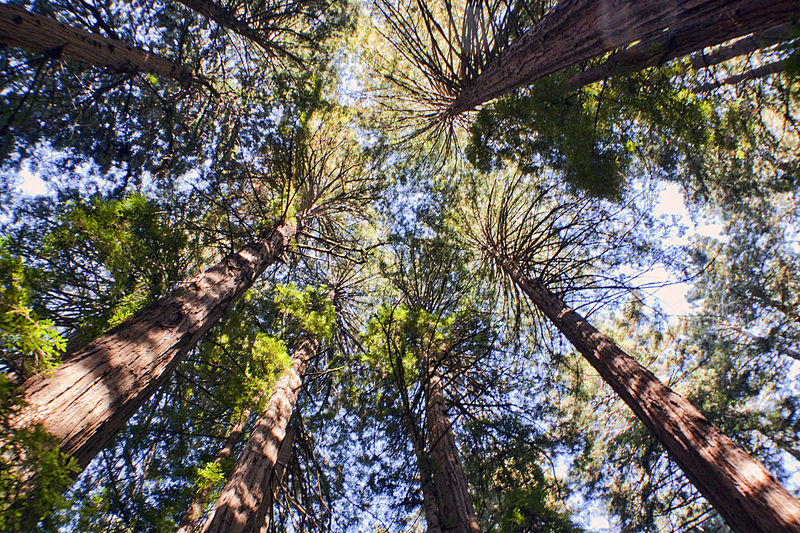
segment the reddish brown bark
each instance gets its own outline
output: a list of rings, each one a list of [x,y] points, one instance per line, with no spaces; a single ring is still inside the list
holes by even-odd
[[[297,432],[296,428],[290,426],[287,430],[285,435],[281,443],[269,490],[262,504],[265,511],[265,518],[260,528],[260,533],[269,533],[270,516],[275,497],[280,489],[283,481],[283,477],[290,462]]]
[[[759,463],[715,427],[688,401],[665,385],[539,282],[530,278],[509,260],[500,260],[501,267],[540,310],[578,350],[657,438],[687,477],[735,531],[742,533],[800,532],[800,503]]]
[[[670,38],[679,41],[676,47],[686,53],[786,22],[800,16],[800,3],[795,0],[677,0],[666,2],[659,0],[562,0],[504,52],[488,63],[480,74],[466,84],[450,105],[449,114],[456,115],[472,109],[497,97],[529,84],[549,74],[634,42],[657,43],[664,37],[665,30],[670,29]]]
[[[183,67],[156,54],[135,47],[122,41],[108,38],[63,24],[49,17],[31,13],[24,9],[0,3],[0,48],[7,46],[24,48],[32,51],[44,53],[52,57],[62,57],[112,69],[119,72],[146,72],[173,79],[185,84],[202,81]]]
[[[434,372],[429,378],[426,387],[426,418],[428,437],[428,448],[430,456],[430,470],[438,514],[437,519],[440,531],[451,533],[479,533],[480,530],[469,493],[468,485],[463,471],[445,400],[441,376]]]
[[[190,533],[195,530],[210,496],[214,488],[212,484],[207,484],[205,487],[197,492],[192,502],[182,518],[176,533]],[[249,415],[250,411],[245,411],[240,416],[238,422],[234,425],[220,450],[215,458],[214,463],[219,464],[230,456],[233,448],[241,440]]]
[[[295,405],[305,372],[317,349],[316,341],[305,341],[293,354],[291,366],[277,382],[263,414],[253,430],[230,479],[223,490],[215,509],[204,525],[203,532],[257,533],[265,522],[269,506],[265,504],[268,500],[279,450],[284,439],[288,423]]]
[[[694,51],[702,49],[725,40],[723,36],[738,32],[737,20],[731,19],[723,19],[710,30],[706,28],[682,27],[673,28],[657,37],[653,42],[642,42],[613,55],[603,63],[574,76],[567,81],[566,88],[571,90],[615,76],[619,76],[639,71],[649,67],[659,65],[669,60],[684,56]],[[691,59],[692,66],[697,69],[713,66],[727,60],[779,43],[791,37],[791,27],[787,23],[754,34],[708,54],[698,53],[693,55]]]
[[[232,307],[265,269],[280,258],[295,233],[294,226],[279,226],[268,238],[259,240],[234,253],[164,297],[142,309],[86,346],[52,372],[30,378],[21,388],[27,405],[15,423],[21,426],[40,422],[46,431],[57,438],[61,451],[73,456],[84,468],[146,399],[152,395],[180,361],[227,310]]]

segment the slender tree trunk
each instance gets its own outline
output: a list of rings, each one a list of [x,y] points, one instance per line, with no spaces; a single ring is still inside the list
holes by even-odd
[[[279,450],[270,488],[262,505],[266,511],[265,518],[263,523],[260,528],[260,533],[268,533],[269,529],[270,517],[275,498],[282,484],[284,476],[290,462],[294,446],[297,430],[295,427],[291,426],[287,429]]]
[[[658,43],[668,28],[670,37],[683,54],[779,24],[800,16],[800,3],[796,0],[656,0],[562,0],[502,53],[488,63],[479,75],[468,81],[451,103],[448,113],[454,116],[474,108],[497,97],[529,84],[549,74],[634,42]]]
[[[663,384],[650,372],[623,351],[539,282],[528,277],[515,263],[496,254],[503,270],[588,361],[662,444],[687,477],[736,532],[744,533],[800,532],[800,503],[759,463],[715,427],[688,401]]]
[[[119,72],[146,72],[173,79],[184,84],[190,84],[202,81],[185,68],[156,54],[135,47],[127,43],[63,24],[49,17],[32,13],[24,9],[10,5],[0,4],[0,48],[7,46],[18,47],[45,54],[53,58],[62,57],[112,69]]]
[[[434,371],[429,377],[426,389],[426,420],[428,432],[428,445],[431,463],[430,467],[438,510],[438,522],[442,532],[463,533],[479,533],[480,530],[470,497],[468,486],[462,467],[444,397],[441,377]]]
[[[190,533],[195,530],[205,507],[208,502],[209,497],[214,488],[210,483],[196,493],[192,502],[182,518],[178,528],[177,533]],[[245,410],[240,416],[238,421],[233,427],[214,461],[216,465],[229,457],[232,452],[233,447],[241,440],[250,412]]]
[[[263,414],[252,432],[230,479],[223,490],[215,509],[205,524],[203,532],[257,533],[265,522],[268,506],[264,504],[270,491],[279,450],[300,389],[305,372],[317,349],[316,341],[305,341],[293,354],[291,366],[277,382]]]
[[[410,410],[406,409],[405,414],[407,429],[412,440],[420,478],[420,487],[422,492],[423,504],[423,510],[426,522],[426,533],[443,533],[439,520],[437,501],[431,465],[431,458],[429,453],[427,453],[424,435],[419,429],[415,422],[413,414]]]
[[[142,309],[86,346],[52,372],[35,376],[24,383],[21,390],[27,405],[15,422],[17,426],[39,423],[58,440],[61,451],[74,457],[81,467],[85,467],[106,443],[157,389],[180,361],[225,312],[229,310],[267,267],[280,259],[295,231],[294,226],[278,226],[269,237],[257,241],[232,254],[172,292]]]

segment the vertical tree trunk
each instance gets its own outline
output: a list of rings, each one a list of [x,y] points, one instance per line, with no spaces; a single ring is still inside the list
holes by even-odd
[[[430,456],[430,467],[438,510],[438,522],[442,532],[463,533],[479,533],[480,530],[470,497],[467,481],[464,475],[444,397],[441,377],[434,371],[429,377],[426,387],[426,420],[428,432],[428,445]]]
[[[213,485],[208,484],[196,493],[189,507],[182,517],[176,533],[190,533],[195,530],[211,493],[214,489]],[[218,464],[229,457],[234,446],[241,440],[249,415],[250,411],[245,411],[240,415],[239,420],[232,428],[222,447],[215,458],[214,463]]]
[[[317,349],[317,341],[304,341],[293,354],[291,366],[277,382],[263,414],[252,432],[230,479],[223,490],[215,509],[205,524],[203,532],[257,533],[265,522],[268,507],[265,503],[270,490],[279,449],[284,438],[287,426],[296,402],[305,372]]]
[[[451,103],[448,113],[455,116],[552,73],[595,57],[619,47],[639,41],[650,44],[659,43],[667,29],[676,49],[683,54],[779,24],[800,16],[800,3],[795,0],[674,0],[667,2],[660,0],[562,0],[516,41],[486,65],[481,73],[467,82]]]
[[[427,451],[424,436],[415,423],[412,412],[406,408],[405,415],[407,429],[413,445],[417,463],[420,479],[420,487],[422,492],[423,504],[423,510],[426,522],[426,533],[442,533],[439,518],[437,501],[432,472],[430,455]]]
[[[40,423],[48,433],[57,438],[61,451],[73,456],[81,467],[85,467],[138,408],[161,384],[180,361],[225,312],[229,310],[267,267],[279,259],[295,233],[294,226],[278,226],[269,237],[250,244],[136,313],[86,346],[53,371],[30,378],[21,388],[27,405],[14,423],[19,427],[29,424]]]
[[[45,16],[31,13],[24,9],[0,3],[0,48],[6,46],[19,47],[46,54],[53,58],[62,57],[112,69],[119,72],[146,72],[173,79],[185,84],[190,84],[202,81],[185,68],[156,54],[135,47],[124,42],[72,27]]]
[[[540,310],[565,336],[634,412],[662,444],[687,477],[735,531],[742,533],[800,532],[800,504],[765,468],[709,422],[693,405],[659,381],[656,377],[623,351],[539,282],[530,278],[510,260],[498,257],[500,266]]]
[[[269,533],[270,513],[273,507],[275,498],[280,488],[287,468],[290,462],[294,446],[296,435],[298,430],[291,425],[287,430],[279,449],[270,488],[262,505],[265,510],[265,518],[260,528],[260,533]]]

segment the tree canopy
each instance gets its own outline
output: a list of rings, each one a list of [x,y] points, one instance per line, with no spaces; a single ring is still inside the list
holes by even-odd
[[[243,531],[333,531],[501,533],[800,531],[800,6],[790,0],[681,0],[674,2],[606,0],[345,0],[15,1],[0,5],[0,531]],[[230,484],[256,473],[252,464],[268,465],[254,500]],[[742,505],[725,505],[727,485],[745,496]]]

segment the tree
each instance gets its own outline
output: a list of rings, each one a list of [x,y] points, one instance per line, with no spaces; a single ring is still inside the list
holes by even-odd
[[[21,386],[26,407],[16,422],[19,427],[41,423],[47,432],[57,438],[61,451],[74,457],[84,468],[109,439],[160,384],[194,345],[224,313],[234,305],[258,276],[284,254],[296,232],[295,226],[281,224],[264,238],[251,244],[194,278],[187,280],[184,286],[147,306],[87,345],[49,375],[34,376]]]
[[[317,341],[305,341],[293,352],[291,364],[279,379],[262,415],[251,433],[230,479],[223,490],[219,500],[203,528],[203,532],[231,531],[258,532],[264,524],[269,508],[266,504],[271,498],[266,495],[272,491],[273,476],[277,473],[278,457],[307,367],[316,354],[318,346]]]
[[[502,198],[497,212],[489,208],[479,237],[482,249],[501,275],[506,276],[573,345],[654,434],[689,479],[732,527],[743,531],[800,530],[800,503],[759,463],[711,424],[695,407],[660,381],[547,288],[545,279],[559,277],[558,270],[547,272],[570,245],[570,218],[574,223],[580,215],[574,212],[562,219],[559,206],[546,213],[541,205],[548,193],[540,193],[538,201],[543,214],[529,218],[532,209],[515,213],[514,195]]]
[[[530,84],[550,74],[595,58],[618,48],[637,42],[632,51],[624,51],[623,56],[635,56],[632,66],[618,67],[624,72],[631,72],[651,65],[655,58],[672,59],[753,32],[781,24],[799,15],[796,3],[788,1],[778,3],[747,0],[736,2],[687,1],[669,5],[641,2],[610,1],[599,3],[584,0],[566,0],[558,3],[527,28],[519,25],[532,19],[525,7],[509,7],[489,2],[467,2],[463,8],[448,6],[440,11],[421,6],[414,10],[403,11],[386,1],[383,12],[394,35],[388,36],[393,44],[423,74],[423,81],[417,81],[405,74],[398,85],[434,107],[427,118],[437,121],[449,120],[486,102]],[[611,70],[616,66],[613,57],[606,66]],[[586,82],[595,81],[596,75],[586,77]]]
[[[34,14],[24,9],[3,3],[0,7],[0,45],[19,47],[36,52],[41,52],[52,58],[64,57],[102,67],[107,67],[119,72],[134,72],[151,73],[186,84],[205,83],[202,79],[183,67],[152,52],[145,51],[118,40],[108,38],[76,28],[72,28],[46,16]]]

